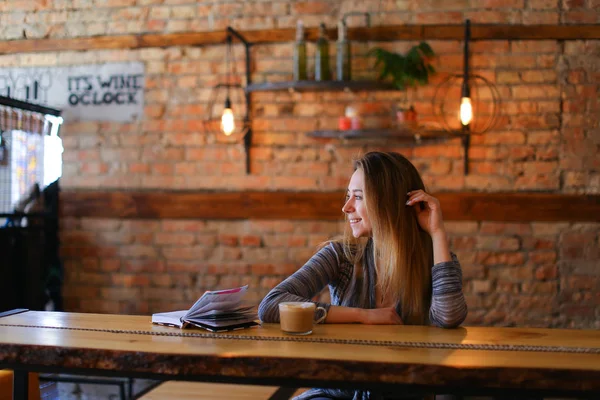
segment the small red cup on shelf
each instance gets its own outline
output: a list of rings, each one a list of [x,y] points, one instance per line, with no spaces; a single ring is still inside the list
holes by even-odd
[[[351,128],[351,120],[350,118],[345,116],[341,116],[338,120],[338,129],[341,130],[350,130]]]

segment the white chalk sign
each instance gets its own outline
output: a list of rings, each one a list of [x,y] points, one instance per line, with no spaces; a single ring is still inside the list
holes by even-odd
[[[0,95],[63,110],[64,120],[111,121],[119,121],[123,122],[134,121],[142,117],[144,102],[144,64],[139,61],[129,63],[115,63],[60,67],[6,68],[0,69]]]

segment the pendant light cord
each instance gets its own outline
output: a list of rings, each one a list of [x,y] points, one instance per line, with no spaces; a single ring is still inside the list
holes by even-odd
[[[232,56],[232,39],[231,35],[228,35],[227,38],[226,62],[226,97],[228,101],[230,98],[231,74],[230,63],[230,59]]]

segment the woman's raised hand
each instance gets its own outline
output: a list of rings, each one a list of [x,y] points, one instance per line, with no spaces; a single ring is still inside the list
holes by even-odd
[[[362,312],[361,323],[365,324],[378,325],[396,325],[404,323],[397,313],[395,307],[389,307],[387,308],[363,309],[360,311]]]
[[[418,190],[408,192],[408,200],[406,203],[407,206],[412,206],[416,213],[418,222],[422,229],[429,233],[431,236],[444,231],[443,221],[441,207],[439,201],[434,197],[420,189]],[[425,205],[421,208],[421,203]]]

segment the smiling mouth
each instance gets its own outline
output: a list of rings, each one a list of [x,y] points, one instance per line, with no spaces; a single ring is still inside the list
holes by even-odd
[[[361,221],[361,219],[349,219],[350,224],[355,224]]]

